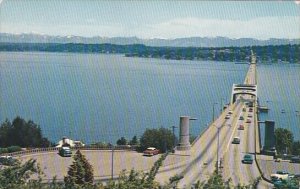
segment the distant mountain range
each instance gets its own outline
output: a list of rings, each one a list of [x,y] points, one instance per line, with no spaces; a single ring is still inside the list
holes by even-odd
[[[216,37],[212,38],[208,37],[190,37],[186,38],[166,39],[142,39],[135,37],[114,37],[110,38],[104,37],[92,37],[70,36],[54,36],[35,34],[18,34],[0,33],[0,43],[64,43],[72,43],[95,44],[102,44],[106,43],[120,45],[139,44],[143,44],[147,46],[152,46],[161,47],[165,46],[168,47],[228,47],[232,46],[236,47],[251,46],[281,45],[292,44],[300,44],[300,39],[281,39],[273,38],[266,40],[261,40],[250,38],[231,39],[226,37]]]

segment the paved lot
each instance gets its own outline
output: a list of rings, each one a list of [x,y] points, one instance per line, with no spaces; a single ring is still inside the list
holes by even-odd
[[[41,168],[45,175],[44,175],[43,179],[47,180],[51,179],[56,175],[58,180],[62,180],[67,173],[69,165],[70,166],[73,160],[72,157],[62,157],[56,152],[46,152],[48,153],[43,153],[26,155],[19,157],[22,161],[26,161],[30,159],[36,159]],[[146,171],[150,170],[156,160],[158,160],[161,155],[151,156],[153,157],[146,157],[139,153],[132,151],[114,151],[114,177],[117,177],[123,169],[130,170],[133,168],[140,171]],[[82,150],[82,154],[83,153],[94,168],[94,173],[95,179],[106,179],[111,177],[111,160],[112,154],[110,150],[102,151]],[[169,155],[164,162],[164,166],[170,166],[179,163],[187,158],[186,156],[174,155]]]
[[[263,172],[265,177],[270,179],[270,175],[274,173],[276,173],[276,171],[281,171],[283,170],[288,172],[292,174],[300,174],[300,163],[289,163],[289,161],[275,162],[271,156],[258,156],[258,161],[259,165]]]

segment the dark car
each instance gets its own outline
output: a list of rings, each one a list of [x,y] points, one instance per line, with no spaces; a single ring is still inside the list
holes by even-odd
[[[72,156],[72,152],[70,148],[68,147],[61,147],[59,150],[59,155],[63,157],[71,157]]]
[[[290,161],[290,163],[300,163],[300,157],[292,157]]]
[[[244,157],[242,161],[242,163],[248,164],[252,164],[253,162],[253,156],[251,154],[248,154],[244,155]]]

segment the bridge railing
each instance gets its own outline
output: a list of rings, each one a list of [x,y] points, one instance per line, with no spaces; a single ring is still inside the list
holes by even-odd
[[[91,146],[75,147],[71,147],[71,150],[113,150],[111,149],[118,150],[125,150],[132,151],[136,150],[136,146],[122,145],[118,145],[120,146]],[[46,152],[54,152],[59,150],[61,148],[59,147],[49,147],[47,148],[37,148],[25,150],[9,153],[5,153],[0,155],[3,156],[21,156],[29,154],[43,153]]]

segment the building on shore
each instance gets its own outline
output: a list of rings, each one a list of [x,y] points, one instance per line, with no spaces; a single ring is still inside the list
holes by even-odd
[[[62,140],[59,141],[56,145],[56,147],[68,146],[71,147],[82,147],[86,145],[80,141],[75,141],[70,139],[66,137],[63,137]]]

